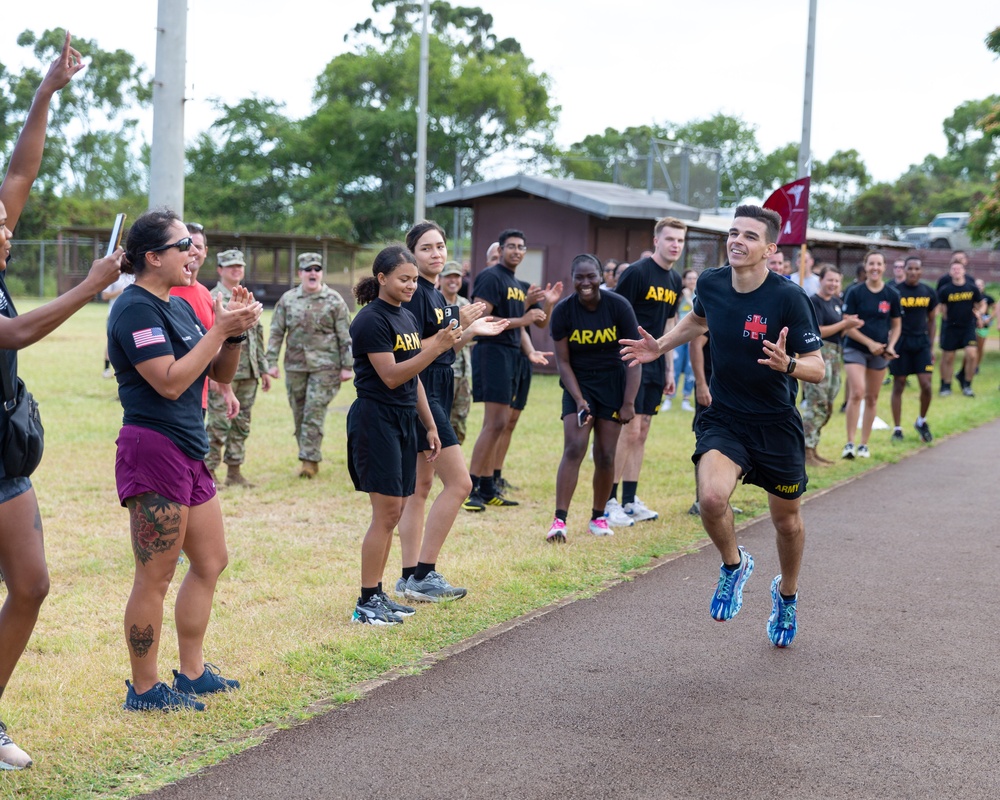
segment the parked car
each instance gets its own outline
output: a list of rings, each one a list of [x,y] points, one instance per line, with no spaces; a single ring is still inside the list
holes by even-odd
[[[935,216],[928,226],[911,228],[903,233],[901,240],[908,243],[915,249],[934,249],[965,250],[977,248],[977,244],[971,240],[967,228],[970,216],[968,212],[945,212]],[[1000,242],[989,242],[978,246],[993,247],[1000,246]]]

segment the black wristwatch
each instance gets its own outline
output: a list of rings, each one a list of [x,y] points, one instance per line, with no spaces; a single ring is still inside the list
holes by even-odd
[[[244,332],[238,336],[228,337],[225,341],[229,344],[239,344],[245,341],[248,337],[247,332]]]
[[[789,358],[789,362],[788,366],[786,370],[786,374],[792,374],[796,366],[797,362],[795,358],[790,356]]]

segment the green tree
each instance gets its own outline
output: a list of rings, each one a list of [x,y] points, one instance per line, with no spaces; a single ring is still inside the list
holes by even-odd
[[[363,242],[400,234],[412,220],[413,183],[416,160],[417,97],[419,64],[419,3],[375,0],[375,12],[390,6],[396,10],[387,30],[379,30],[371,20],[359,24],[347,38],[356,42],[355,51],[333,58],[319,78],[316,91],[317,111],[303,122],[303,136],[309,147],[300,164],[306,185],[318,191],[336,187],[336,198],[351,217],[355,235]],[[485,162],[500,153],[537,148],[550,143],[559,108],[549,105],[548,77],[533,70],[532,63],[514,39],[499,40],[492,32],[492,17],[478,8],[456,7],[438,0],[431,4],[429,78],[427,168],[427,192],[453,186],[457,162],[466,181],[480,179]]]
[[[994,181],[978,204],[973,208],[969,228],[972,235],[982,240],[995,239],[1000,240],[1000,167],[994,161]],[[985,137],[990,137],[995,141],[1000,141],[1000,99],[996,99],[993,105],[977,123]],[[996,27],[986,38],[986,47],[1000,58],[1000,27]]]
[[[73,221],[86,224],[108,221],[104,202],[145,195],[148,178],[146,154],[137,138],[138,111],[152,99],[151,82],[143,69],[126,50],[104,51],[94,40],[74,39],[73,43],[90,65],[53,99],[44,158],[27,207],[19,223],[19,238],[36,238],[52,231],[53,226],[66,221],[58,207],[60,198],[78,195],[91,203],[82,203],[81,216]],[[28,30],[18,35],[18,45],[30,48],[39,66],[29,66],[15,74],[0,65],[0,80],[5,90],[0,93],[0,150],[6,162],[45,70],[61,51],[65,31],[47,30],[39,36]]]
[[[814,225],[835,228],[845,224],[848,209],[852,203],[871,183],[871,178],[859,153],[855,149],[845,151],[837,151],[826,161],[815,160],[812,166],[811,177],[810,217]]]

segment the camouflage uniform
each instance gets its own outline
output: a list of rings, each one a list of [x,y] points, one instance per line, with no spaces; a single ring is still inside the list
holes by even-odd
[[[824,341],[821,350],[825,365],[825,376],[819,384],[803,382],[803,401],[800,409],[805,435],[805,447],[814,449],[818,446],[821,430],[831,417],[841,386],[841,378],[843,359],[841,346]]]
[[[219,393],[210,391],[206,419],[206,426],[209,442],[209,452],[205,459],[206,466],[213,471],[218,468],[221,459],[226,465],[242,465],[245,460],[245,442],[250,432],[251,412],[254,404],[261,375],[267,372],[269,368],[264,346],[263,326],[259,321],[248,333],[248,337],[241,347],[239,363],[231,387],[240,404],[240,411],[234,419],[227,419],[225,399]],[[211,291],[212,298],[221,294],[224,304],[229,302],[232,294],[220,281]]]
[[[288,398],[293,414],[294,432],[299,448],[299,461],[322,462],[321,447],[327,407],[339,390],[341,370],[354,367],[349,330],[349,309],[341,295],[324,284],[319,292],[307,292],[300,286],[283,294],[275,307],[272,319],[267,357],[269,363],[276,364],[283,340],[287,337],[283,366]]]
[[[454,374],[454,398],[450,421],[453,429],[460,444],[464,442],[466,435],[466,421],[471,407],[471,350],[474,344],[470,342],[463,347],[457,354],[452,366]],[[471,304],[468,299],[459,295],[455,304],[461,307]]]

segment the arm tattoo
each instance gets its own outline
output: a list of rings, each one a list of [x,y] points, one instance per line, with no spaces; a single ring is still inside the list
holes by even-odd
[[[154,641],[153,625],[149,625],[141,631],[137,625],[132,625],[129,636],[129,643],[134,654],[140,658],[146,656]]]
[[[146,564],[154,555],[171,550],[180,538],[181,505],[169,500],[154,492],[149,492],[126,500],[130,513],[131,540],[136,559],[142,564]]]

